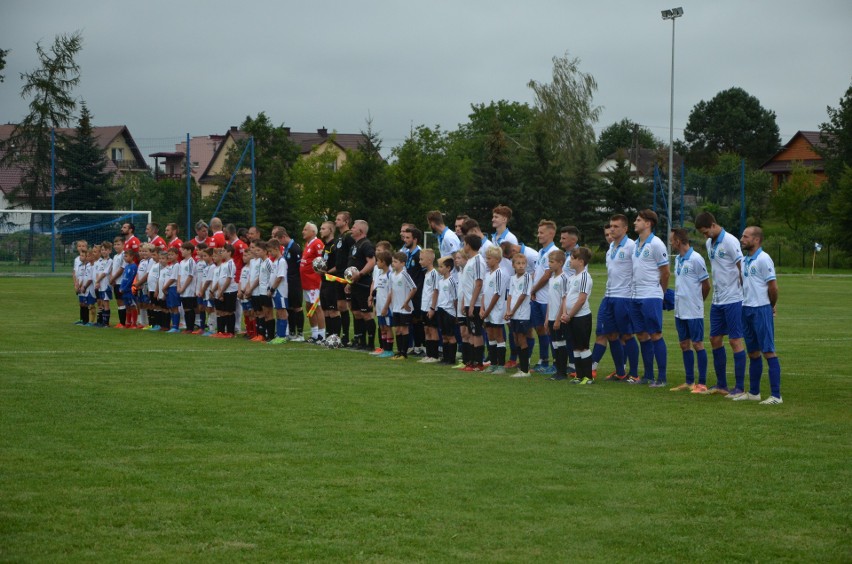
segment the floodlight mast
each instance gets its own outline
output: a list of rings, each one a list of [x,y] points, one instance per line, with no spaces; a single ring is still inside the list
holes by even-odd
[[[662,20],[672,20],[672,49],[671,72],[670,119],[669,154],[668,181],[667,222],[667,234],[666,243],[669,257],[671,257],[672,206],[673,192],[673,188],[672,181],[674,173],[673,168],[673,115],[674,93],[674,71],[675,49],[675,20],[683,15],[683,11],[682,7],[661,11]]]

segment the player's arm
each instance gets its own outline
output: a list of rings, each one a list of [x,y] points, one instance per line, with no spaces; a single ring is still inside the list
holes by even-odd
[[[432,293],[430,308],[426,315],[431,319],[436,313],[437,309],[437,305],[439,294],[438,289],[436,284],[433,288]]]
[[[577,301],[567,313],[563,315],[563,321],[570,321],[580,310],[586,302],[588,298],[588,294],[581,292],[578,297]]]
[[[110,285],[115,285],[118,281],[120,276],[122,275],[124,271],[124,267],[120,265],[119,267],[114,274],[111,275],[110,280]]]
[[[773,279],[767,282],[767,292],[771,307],[772,305],[773,315],[776,311],[776,305],[778,297],[778,290],[777,281]]]
[[[514,314],[515,310],[512,306],[512,296],[509,292],[506,299],[506,311],[504,315],[504,320],[510,320]]]
[[[532,291],[530,293],[531,298],[536,300],[536,294],[545,286],[552,275],[552,272],[548,267],[544,272],[540,280],[537,281],[533,287]]]
[[[487,306],[483,307],[481,312],[481,316],[484,320],[488,316],[496,305],[500,297],[499,293],[494,293],[491,298]]]
[[[560,297],[559,304],[554,323],[554,328],[557,329],[561,326],[562,317],[565,313],[565,297],[564,295]]]
[[[402,306],[403,310],[410,312],[411,310],[411,302],[416,294],[417,289],[415,285],[409,292]]]
[[[659,266],[660,280],[660,285],[664,293],[668,287],[670,276],[670,268],[668,262],[666,264]]]
[[[472,317],[473,316],[475,304],[479,301],[480,295],[482,289],[483,283],[482,279],[478,278],[475,281],[470,303],[468,307],[468,316]],[[475,258],[471,260],[476,260]]]
[[[706,300],[706,299],[710,293],[711,287],[710,283],[709,278],[705,279],[701,282],[702,297],[702,301]]]
[[[386,302],[382,308],[379,314],[383,317],[387,315],[388,314],[393,294],[393,289],[389,290],[388,295]]]

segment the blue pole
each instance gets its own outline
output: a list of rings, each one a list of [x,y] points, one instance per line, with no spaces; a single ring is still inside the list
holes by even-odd
[[[681,169],[681,188],[680,211],[680,227],[683,228],[684,224],[684,209],[685,187],[685,163],[682,162]]]
[[[659,174],[657,165],[655,165],[654,170],[653,193],[653,211],[656,212],[657,202],[657,190],[658,176]]]
[[[191,227],[191,179],[192,181],[191,172],[191,161],[190,138],[190,134],[186,133],[186,169],[187,187],[186,185],[187,227],[186,236],[188,241],[192,232]]]
[[[230,187],[234,181],[237,173],[250,146],[247,144],[242,153],[237,165],[234,170],[230,179],[211,217],[216,217],[223,202],[228,192]]]
[[[51,226],[52,234],[51,257],[51,272],[55,272],[56,233],[55,216],[55,128],[51,128],[51,133]]]
[[[745,161],[743,158],[741,161],[741,202],[740,225],[740,233],[742,234],[746,226],[746,211],[745,188]]]
[[[256,227],[256,182],[255,159],[255,149],[254,138],[250,136],[249,142],[251,146],[251,178],[252,200],[252,225]]]

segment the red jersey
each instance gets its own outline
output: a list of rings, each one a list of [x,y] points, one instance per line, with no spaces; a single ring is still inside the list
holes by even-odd
[[[224,246],[227,242],[224,235],[223,231],[218,231],[213,234],[212,237],[214,244],[211,245],[208,243],[211,247],[220,248]]]
[[[180,251],[181,245],[182,245],[182,241],[177,237],[175,237],[172,241],[168,243],[167,248],[169,249],[174,248]],[[177,256],[181,256],[179,252]]]
[[[124,252],[133,251],[137,253],[134,263],[138,265],[139,261],[138,253],[140,249],[140,241],[134,234],[125,241],[123,250]]]
[[[215,248],[215,243],[213,237],[208,236],[208,237],[204,239],[200,239],[199,240],[197,236],[191,240],[194,246],[192,254],[192,258],[197,261],[197,249],[198,245],[204,243],[210,248]]]
[[[249,246],[238,238],[230,244],[233,246],[234,250],[232,257],[236,268],[236,273],[235,278],[239,281],[241,272],[244,265],[244,255]]]
[[[157,236],[150,240],[149,239],[149,243],[153,245],[157,248],[161,250],[166,250],[167,246],[165,240],[161,236],[157,235]]]
[[[315,272],[312,265],[314,259],[323,256],[324,250],[324,244],[320,239],[316,237],[305,245],[300,263],[300,276],[303,290],[311,290],[320,288],[322,279],[319,273]]]

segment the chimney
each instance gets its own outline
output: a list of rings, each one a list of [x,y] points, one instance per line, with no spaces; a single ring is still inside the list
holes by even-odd
[[[285,127],[283,128],[285,132],[288,137],[290,136],[291,128],[289,127]]]
[[[236,132],[238,131],[238,127],[236,126],[231,126],[230,129],[231,132]]]
[[[327,135],[328,133],[326,128],[324,127],[317,129],[317,132],[320,137],[327,137]]]

